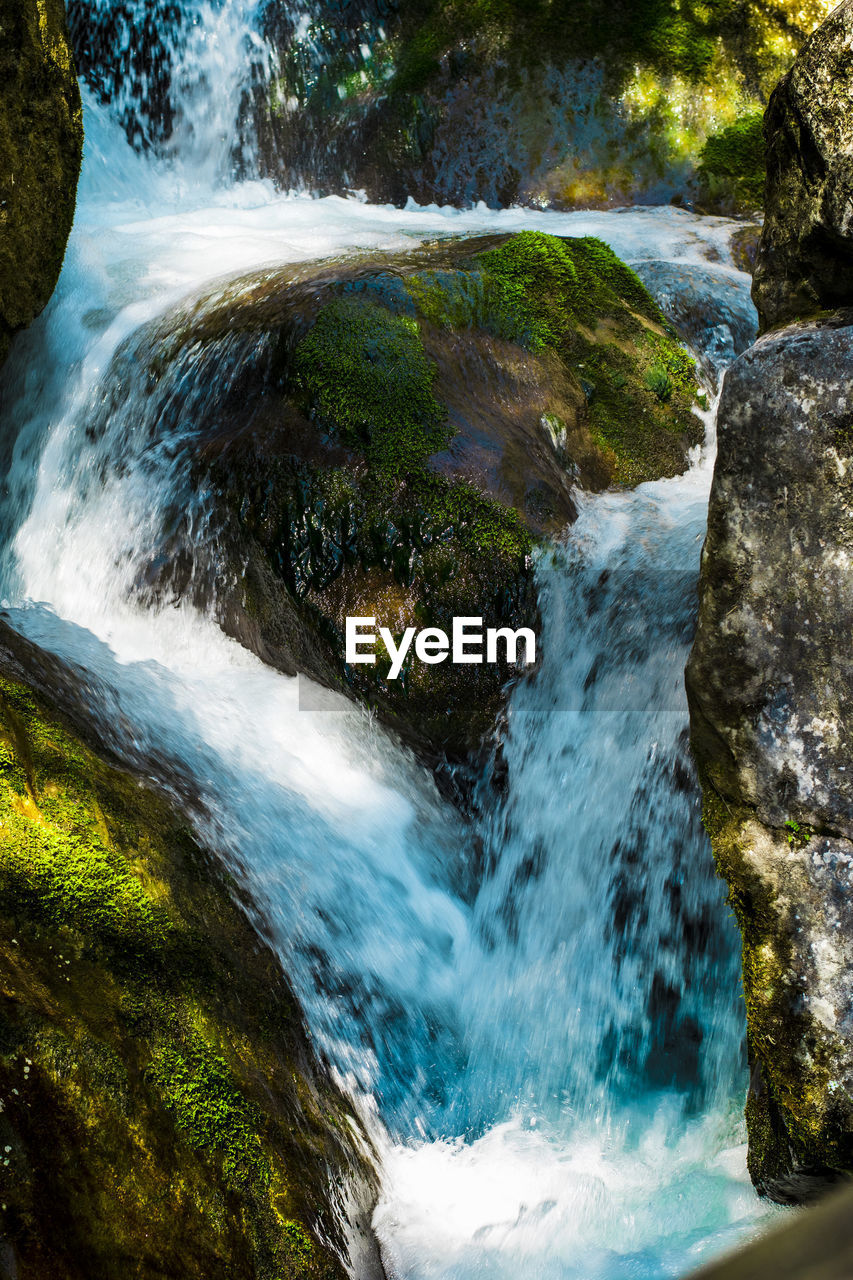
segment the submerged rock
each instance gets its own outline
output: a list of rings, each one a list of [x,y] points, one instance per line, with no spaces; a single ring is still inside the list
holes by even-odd
[[[367,1224],[376,1188],[366,1142],[350,1106],[312,1053],[296,1002],[273,952],[254,925],[233,879],[198,844],[173,805],[141,779],[115,767],[93,745],[95,726],[76,727],[19,678],[22,671],[73,693],[74,677],[0,625],[0,1201],[0,1266],[4,1274],[56,1280],[108,1280],[125,1273],[143,1277],[346,1280],[350,1261],[360,1279],[377,1280],[383,1273]]]
[[[636,273],[682,337],[699,356],[715,384],[733,360],[751,345],[757,334],[756,312],[751,300],[749,281],[723,265],[647,260],[636,264]]]
[[[765,122],[768,168],[766,195],[766,218],[754,279],[754,297],[764,329],[853,302],[853,1],[845,0],[805,43],[792,69],[782,80],[772,95]]]
[[[11,336],[31,322],[45,306],[57,282],[73,218],[83,139],[81,99],[68,41],[63,0],[4,0],[0,29],[0,363],[4,359]]]
[[[441,244],[403,255],[280,271],[236,283],[144,332],[116,363],[115,377],[141,376],[147,387],[140,409],[158,437],[173,426],[188,456],[187,491],[201,496],[205,515],[177,522],[139,590],[190,596],[213,609],[226,630],[287,673],[304,672],[375,707],[426,759],[463,759],[479,749],[495,724],[515,664],[452,665],[407,660],[400,680],[389,679],[390,660],[382,649],[375,667],[345,664],[345,617],[374,617],[398,638],[406,627],[451,629],[453,617],[482,617],[485,627],[537,627],[531,555],[536,539],[563,530],[574,518],[573,484],[596,489],[680,473],[704,429],[692,410],[697,389],[695,367],[637,277],[603,243],[526,233]]]
[[[752,1079],[747,1106],[750,1171],[759,1190],[779,1200],[800,1200],[853,1166],[853,771],[849,739],[853,703],[853,313],[848,312],[769,333],[735,363],[726,379],[718,417],[719,446],[702,567],[698,632],[687,671],[693,746],[703,785],[705,822],[743,934],[743,971]]]

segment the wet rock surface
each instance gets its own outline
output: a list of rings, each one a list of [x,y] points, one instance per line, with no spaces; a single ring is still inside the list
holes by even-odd
[[[853,914],[853,793],[849,741],[853,712],[851,556],[853,552],[853,345],[853,312],[844,312],[768,334],[737,361],[726,378],[718,419],[719,448],[702,569],[698,633],[687,671],[693,746],[703,781],[706,824],[744,936],[744,975],[752,1081],[747,1107],[751,1172],[760,1190],[786,1202],[800,1200],[853,1164]]]

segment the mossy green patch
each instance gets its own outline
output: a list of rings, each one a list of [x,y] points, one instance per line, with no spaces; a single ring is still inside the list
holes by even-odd
[[[297,1007],[276,962],[234,896],[236,886],[200,848],[171,807],[147,786],[101,760],[66,723],[19,681],[0,676],[0,952],[4,976],[0,996],[0,1139],[9,1149],[0,1226],[22,1273],[41,1280],[85,1274],[93,1280],[112,1280],[129,1258],[139,1259],[140,1275],[180,1274],[191,1280],[221,1273],[260,1280],[343,1280],[344,1271],[330,1243],[342,1246],[327,1179],[371,1180],[366,1165],[345,1136],[354,1121],[343,1099],[312,1060]],[[28,647],[9,633],[4,643],[26,659]]]
[[[623,313],[626,305],[654,323],[664,323],[662,315],[637,276],[604,242],[592,237],[565,239],[531,231],[516,234],[503,245],[483,255],[479,261],[496,285],[505,312],[516,318],[517,339],[534,350],[549,346],[560,347],[579,325],[593,327],[605,317]]]
[[[337,299],[322,308],[312,327],[296,349],[293,365],[296,385],[306,393],[320,419],[339,431],[345,439],[362,446],[375,469],[395,476],[415,469],[448,441],[444,411],[432,393],[435,372],[425,354],[416,322],[368,301]]]
[[[763,206],[766,171],[765,146],[763,131],[763,112],[757,111],[742,117],[707,139],[699,159],[698,172],[703,185],[703,203],[725,212],[752,212]]]

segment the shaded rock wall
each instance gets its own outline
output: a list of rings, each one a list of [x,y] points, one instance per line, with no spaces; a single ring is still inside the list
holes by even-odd
[[[0,362],[4,358],[11,336],[31,322],[47,303],[58,278],[73,218],[82,147],[82,114],[79,90],[68,41],[63,0],[4,0],[0,21]]]
[[[806,35],[832,10],[832,0],[754,2],[750,0],[715,0],[703,6],[659,0],[571,3],[435,0],[425,4],[386,0],[315,4],[307,21],[279,0],[266,6],[266,29],[281,59],[277,76],[256,102],[262,157],[270,173],[286,183],[302,180],[325,189],[364,188],[372,198],[445,202],[540,203],[564,207],[696,199],[723,211],[753,210],[760,201],[760,159],[754,156],[755,117]],[[722,143],[703,154],[706,139],[719,133]],[[724,132],[741,120],[747,131]]]
[[[764,329],[853,301],[853,2],[846,0],[806,42],[792,68],[773,93],[765,120],[768,172],[765,228],[755,273],[753,294]]]

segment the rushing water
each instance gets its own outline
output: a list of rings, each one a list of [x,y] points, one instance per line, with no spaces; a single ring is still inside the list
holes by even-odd
[[[375,1221],[390,1276],[416,1280],[625,1280],[679,1275],[757,1225],[760,1210],[746,1178],[741,1112],[744,1084],[737,940],[699,823],[697,790],[688,759],[683,681],[712,458],[706,449],[684,477],[580,501],[581,515],[563,543],[541,556],[544,667],[513,694],[501,781],[484,778],[476,820],[465,823],[397,742],[344,700],[329,695],[324,711],[301,710],[298,682],[265,667],[190,605],[141,607],[132,588],[154,546],[176,482],[175,443],[151,435],[145,384],[111,358],[132,331],[202,284],[230,272],[452,233],[527,227],[600,236],[631,262],[695,266],[725,307],[744,307],[746,283],[729,263],[727,223],[670,209],[563,215],[536,211],[374,208],[356,199],[284,197],[258,181],[234,181],[234,131],[247,81],[270,56],[254,32],[256,4],[195,2],[171,41],[170,134],[142,155],[127,144],[135,103],[124,91],[108,109],[86,96],[87,145],[77,219],[59,289],[46,314],[18,341],[3,378],[8,480],[2,508],[3,590],[13,625],[84,671],[91,709],[115,749],[173,785],[185,779],[201,835],[242,873],[272,928],[314,1034],[361,1102],[383,1157],[383,1191]],[[728,331],[716,324],[705,345],[718,364]]]

